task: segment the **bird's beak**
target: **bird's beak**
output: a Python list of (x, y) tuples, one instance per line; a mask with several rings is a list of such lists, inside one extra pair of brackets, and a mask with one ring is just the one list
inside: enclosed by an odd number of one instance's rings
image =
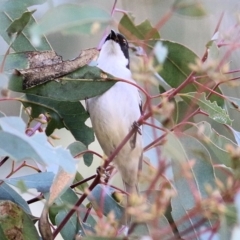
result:
[(117, 37), (116, 33), (112, 30), (111, 29), (110, 38), (111, 40), (116, 41), (117, 41)]

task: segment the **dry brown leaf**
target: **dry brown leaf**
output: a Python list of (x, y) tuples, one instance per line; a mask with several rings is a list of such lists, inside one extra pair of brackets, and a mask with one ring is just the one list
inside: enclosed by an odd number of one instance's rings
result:
[(82, 51), (78, 57), (72, 60), (63, 61), (61, 56), (57, 55), (54, 51), (36, 52), (27, 52), (28, 63), (29, 65), (27, 69), (16, 70), (16, 74), (22, 75), (23, 79), (23, 89), (27, 89), (61, 77), (76, 70), (81, 67), (87, 64), (97, 56), (98, 50), (94, 48), (90, 48), (92, 49), (87, 49)]

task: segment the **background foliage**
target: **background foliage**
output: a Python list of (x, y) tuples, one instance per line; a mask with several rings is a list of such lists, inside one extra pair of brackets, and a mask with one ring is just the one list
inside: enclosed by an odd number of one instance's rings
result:
[[(80, 100), (101, 94), (113, 85), (112, 76), (103, 75), (93, 62), (53, 81), (26, 90), (22, 89), (23, 77), (16, 74), (15, 69), (29, 69), (28, 51), (55, 51), (65, 59), (77, 57), (83, 49), (100, 46), (110, 26), (125, 35), (131, 44), (131, 68), (134, 78), (138, 81), (145, 104), (143, 116), (138, 122), (143, 125), (144, 151), (144, 170), (140, 176), (141, 197), (133, 196), (133, 207), (129, 210), (133, 216), (133, 222), (129, 229), (129, 239), (183, 239), (240, 239), (240, 197), (239, 178), (240, 174), (239, 133), (239, 65), (238, 57), (239, 41), (239, 5), (232, 0), (231, 4), (224, 1), (196, 1), (186, 0), (164, 1), (115, 1), (99, 3), (82, 1), (58, 3), (44, 0), (28, 0), (24, 1), (0, 0), (0, 34), (2, 38), (2, 44), (0, 60), (0, 85), (1, 89), (0, 108), (0, 168), (1, 172), (0, 195), (0, 239), (11, 239), (18, 235), (22, 239), (55, 239), (60, 232), (62, 239), (123, 239), (124, 229), (118, 228), (116, 224), (124, 212), (123, 195), (119, 188), (115, 188), (115, 181), (110, 180), (111, 186), (107, 186), (106, 182), (93, 163), (93, 155), (102, 158), (97, 148), (88, 146), (94, 141), (94, 134), (87, 122), (88, 114)], [(56, 129), (67, 129), (73, 137), (62, 147), (57, 146), (56, 138)], [(38, 215), (32, 213), (31, 205), (39, 201), (45, 202), (44, 207)], [(106, 161), (101, 165), (109, 172), (108, 162)], [(26, 200), (23, 193), (30, 193), (34, 195)], [(31, 175), (20, 171), (30, 167)], [(85, 171), (84, 165), (95, 171)], [(10, 112), (16, 106), (16, 113)], [(11, 168), (4, 168), (8, 163)]]

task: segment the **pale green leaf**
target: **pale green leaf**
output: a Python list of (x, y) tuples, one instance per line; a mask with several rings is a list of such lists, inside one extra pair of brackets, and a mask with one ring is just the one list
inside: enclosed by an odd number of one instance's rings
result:
[(116, 190), (108, 186), (106, 186), (102, 184), (98, 184), (91, 192), (88, 196), (88, 200), (91, 202), (94, 209), (98, 209), (100, 202), (103, 214), (106, 216), (111, 212), (113, 212), (116, 219), (119, 220), (122, 218), (124, 212), (124, 208), (116, 202), (116, 201), (112, 196), (112, 195), (115, 191)]
[(210, 118), (222, 124), (226, 124), (231, 125), (233, 120), (230, 119), (226, 111), (222, 108), (218, 106), (216, 102), (211, 102), (211, 101), (206, 99), (206, 95), (203, 91), (203, 93), (189, 92), (190, 93), (183, 94), (179, 94), (179, 96), (188, 98), (194, 103), (198, 105), (202, 111), (206, 112)]
[(41, 133), (36, 134), (30, 137), (25, 134), (25, 124), (21, 118), (17, 117), (2, 117), (0, 120), (0, 156), (7, 156), (11, 157), (14, 161), (20, 161), (25, 159), (30, 158), (34, 160), (43, 165), (47, 165), (51, 163), (56, 164), (64, 169), (69, 172), (75, 172), (75, 160), (71, 155), (69, 151), (59, 147), (56, 148), (50, 145), (45, 134)]
[(19, 182), (22, 181), (27, 188), (28, 189), (33, 189), (33, 188), (37, 189), (37, 191), (44, 193), (49, 191), (53, 181), (54, 175), (52, 172), (42, 172), (40, 173), (32, 174), (19, 177), (4, 179), (4, 183), (5, 182), (16, 187), (17, 187)]
[(201, 17), (206, 15), (206, 11), (204, 8), (203, 4), (198, 0), (175, 0), (175, 2), (173, 6), (175, 11), (176, 12), (182, 15), (194, 17)]
[[(78, 196), (75, 194), (73, 190), (69, 189), (67, 189), (67, 191), (61, 196), (55, 200), (56, 205), (62, 208), (60, 210), (57, 214), (55, 219), (57, 227), (61, 222), (68, 213), (70, 208), (74, 206), (78, 200)], [(85, 230), (84, 225), (82, 225), (78, 222), (78, 218), (76, 214), (76, 212), (65, 225), (61, 231), (61, 235), (66, 239), (74, 239), (75, 235), (81, 230), (84, 236)], [(82, 204), (79, 209), (80, 219), (83, 220), (87, 210)], [(96, 223), (94, 219), (90, 214), (86, 222), (91, 228), (92, 226), (92, 230)]]
[(26, 240), (39, 239), (39, 236), (37, 231), (32, 221), (28, 216), (19, 206), (14, 203), (10, 201), (0, 201), (1, 214), (0, 218), (0, 222), (1, 228), (4, 233), (6, 238), (9, 239), (22, 239)]
[[(41, 4), (47, 1), (45, 0), (30, 0), (22, 1), (8, 0), (0, 4), (0, 34), (7, 43), (9, 44), (11, 43), (11, 39), (8, 35), (6, 31), (7, 28), (12, 24), (15, 19), (19, 19), (24, 12), (27, 11), (27, 7), (34, 5)], [(41, 37), (41, 43), (42, 44), (37, 47), (33, 46), (33, 45), (30, 40), (29, 28), (32, 24), (36, 22), (33, 16), (31, 16), (29, 22), (21, 32), (17, 38), (15, 40), (11, 46), (16, 52), (24, 51), (45, 50), (50, 50), (51, 48), (48, 42), (45, 37)]]
[[(70, 151), (73, 157), (74, 157), (81, 154), (81, 152), (86, 151), (87, 149), (86, 145), (82, 144), (84, 143), (78, 142), (75, 142), (71, 143), (68, 147), (68, 148)], [(93, 154), (89, 153), (85, 153), (83, 156), (84, 161), (85, 165), (90, 166), (92, 164), (93, 158)]]
[(89, 116), (85, 109), (79, 101), (75, 102), (59, 101), (46, 97), (39, 96), (35, 95), (28, 94), (19, 99), (25, 107), (32, 107), (32, 117), (37, 118), (41, 114), (45, 114), (51, 117), (46, 129), (46, 134), (50, 136), (57, 127), (59, 129), (64, 127), (71, 131), (76, 140), (80, 141), (87, 145), (94, 141), (94, 137), (93, 132), (91, 128), (85, 125), (85, 121), (87, 120)]
[(32, 15), (36, 10), (32, 10), (34, 11), (27, 11), (22, 14), (20, 18), (15, 19), (6, 30), (6, 31), (8, 34), (10, 36), (15, 33), (18, 35), (21, 33), (28, 23), (29, 22)]
[(47, 34), (55, 32), (60, 31), (64, 33), (87, 34), (92, 34), (96, 33), (96, 31), (105, 26), (109, 23), (110, 19), (110, 14), (104, 10), (99, 7), (95, 7), (91, 5), (82, 5), (64, 4), (66, 5), (61, 5), (54, 8), (47, 12), (42, 18), (39, 22), (39, 24), (35, 24), (31, 29), (31, 38), (37, 46), (40, 42), (40, 38), (43, 34)]
[(28, 214), (31, 214), (31, 211), (27, 203), (18, 193), (5, 183), (3, 182), (0, 186), (0, 200), (7, 200), (11, 201), (15, 203)]
[(223, 164), (228, 167), (232, 167), (232, 161), (231, 157), (227, 151), (226, 150), (226, 146), (229, 145), (233, 146), (233, 147), (237, 148), (237, 145), (231, 140), (220, 134), (214, 130), (208, 122), (201, 122), (196, 125), (196, 127), (201, 129), (201, 133), (203, 137), (200, 138), (200, 140), (209, 150), (213, 152), (213, 160), (214, 162), (219, 164)]

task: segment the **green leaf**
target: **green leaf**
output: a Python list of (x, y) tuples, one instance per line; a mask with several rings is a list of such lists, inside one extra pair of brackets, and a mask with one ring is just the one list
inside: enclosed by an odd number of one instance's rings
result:
[[(78, 155), (82, 152), (86, 150), (87, 150), (87, 148), (83, 143), (79, 142), (75, 142), (71, 143), (68, 147), (68, 148), (70, 151), (73, 157), (77, 156)], [(90, 166), (93, 160), (93, 154), (89, 153), (85, 153), (83, 156), (85, 165)]]
[(39, 239), (39, 236), (37, 231), (32, 221), (28, 216), (19, 206), (14, 203), (10, 201), (0, 201), (1, 214), (0, 219), (0, 223), (2, 230), (4, 233), (6, 238), (9, 239), (24, 239), (28, 240), (33, 239)]
[[(172, 199), (172, 216), (175, 222), (177, 222), (185, 216), (185, 217), (177, 226), (180, 236), (184, 238), (185, 237), (194, 236), (194, 239), (201, 239), (197, 238), (199, 230), (194, 225), (202, 218), (206, 218), (200, 213), (195, 216), (188, 216), (188, 212), (196, 206), (195, 198), (196, 196), (202, 198), (207, 198), (208, 194), (205, 186), (210, 185), (214, 190), (215, 186), (215, 177), (210, 155), (206, 148), (195, 138), (184, 134), (180, 134), (168, 133), (167, 143), (164, 146), (164, 151), (166, 151), (168, 156), (172, 158), (172, 168), (174, 179), (174, 184), (177, 191), (177, 196)], [(189, 168), (188, 174), (191, 174), (191, 177), (187, 177), (183, 173), (186, 166), (190, 167)], [(205, 225), (209, 227), (211, 225), (210, 221), (206, 219)], [(180, 233), (188, 228), (190, 229), (185, 233)], [(193, 161), (194, 161), (194, 165), (189, 163)]]
[[(237, 145), (231, 140), (220, 134), (214, 130), (208, 122), (201, 122), (196, 125), (198, 129), (199, 128), (202, 128), (201, 133), (203, 137), (199, 139), (211, 152), (212, 158), (214, 162), (214, 163), (223, 164), (228, 167), (232, 167), (232, 161), (231, 157), (227, 151), (226, 150), (226, 146), (229, 145), (233, 146), (233, 147), (237, 148)], [(197, 132), (196, 131), (195, 128), (193, 131)]]
[(182, 97), (184, 97), (188, 98), (193, 102), (199, 106), (202, 111), (206, 112), (211, 119), (222, 124), (226, 124), (231, 125), (233, 120), (230, 119), (226, 111), (222, 108), (218, 106), (216, 102), (211, 102), (211, 101), (206, 99), (206, 95), (203, 91), (203, 93), (189, 92), (190, 93), (182, 94), (178, 94)]
[[(167, 219), (166, 215), (166, 211), (164, 214), (165, 215), (160, 216), (158, 220), (154, 223), (157, 224), (153, 227), (152, 228), (152, 224), (147, 224), (148, 230), (147, 228), (147, 232), (145, 228), (145, 232), (142, 232), (143, 234), (139, 236), (149, 235), (149, 231), (151, 233), (154, 233), (154, 231), (156, 228), (160, 230), (160, 231), (163, 229), (167, 229), (166, 234), (162, 235), (161, 238), (163, 240), (173, 238), (174, 236), (172, 229), (172, 228), (170, 225), (169, 219)], [(149, 191), (141, 191), (141, 195), (144, 194), (145, 194), (147, 198), (150, 205), (151, 206), (157, 202), (162, 195), (162, 192), (159, 190), (153, 190)]]
[(44, 3), (48, 0), (26, 0), (22, 1), (8, 0), (3, 0), (1, 4), (2, 4), (1, 7), (2, 11), (23, 11), (23, 9), (26, 9), (31, 6), (35, 5), (39, 5)]
[(41, 133), (36, 134), (30, 137), (25, 134), (25, 124), (20, 117), (2, 117), (0, 120), (0, 156), (8, 156), (14, 160), (19, 161), (30, 158), (36, 161), (40, 164), (44, 165), (53, 164), (60, 166), (67, 171), (71, 173), (75, 172), (75, 161), (68, 150), (64, 149), (60, 147), (52, 147), (49, 143), (45, 134)]
[[(83, 180), (84, 180), (84, 177), (78, 172), (77, 172), (74, 180), (73, 183), (74, 184)], [(87, 187), (88, 189), (88, 185), (86, 182), (80, 185), (76, 186), (76, 188), (83, 192), (84, 192)]]
[[(10, 44), (11, 42), (11, 38), (9, 38), (8, 33), (7, 35), (6, 29), (13, 23), (14, 19), (18, 19), (21, 15), (21, 13), (27, 11), (27, 7), (38, 4), (41, 4), (47, 1), (45, 0), (31, 0), (21, 1), (9, 0), (0, 4), (0, 34), (7, 43)], [(34, 18), (31, 16), (29, 22), (23, 30), (15, 40), (11, 47), (17, 52), (22, 51), (46, 50), (50, 50), (51, 48), (48, 42), (45, 37), (41, 37), (41, 43), (42, 44), (37, 47), (33, 46), (30, 40), (29, 28), (32, 24), (36, 22)]]
[(175, 3), (173, 4), (174, 10), (175, 12), (180, 14), (183, 15), (193, 17), (201, 17), (206, 15), (206, 11), (203, 6), (201, 2), (198, 0), (175, 0)]
[[(187, 212), (182, 205), (180, 199), (180, 198), (178, 195), (174, 197), (171, 200), (172, 211), (171, 214), (173, 218), (174, 222), (178, 222), (184, 216), (186, 216), (186, 218), (178, 224), (176, 226), (181, 237), (184, 239), (184, 237), (188, 238), (188, 235), (194, 238), (195, 239), (199, 239), (196, 234), (194, 230), (194, 226), (193, 226), (196, 221), (192, 221), (190, 217), (188, 216)], [(188, 228), (192, 228), (192, 230), (185, 234), (180, 234), (186, 229), (190, 229)]]
[(95, 187), (87, 197), (88, 199), (92, 204), (93, 208), (98, 209), (99, 207), (98, 203), (99, 204), (101, 204), (101, 208), (104, 215), (106, 216), (111, 212), (113, 212), (116, 219), (120, 220), (122, 217), (124, 212), (124, 208), (116, 202), (112, 195), (115, 191), (116, 190), (108, 186), (101, 184), (99, 184), (95, 186)]
[(119, 32), (123, 34), (128, 40), (135, 41), (136, 43), (140, 40), (146, 40), (144, 41), (150, 40), (152, 41), (148, 41), (148, 44), (153, 47), (156, 41), (156, 40), (160, 39), (160, 34), (159, 36), (158, 30), (152, 27), (150, 22), (147, 20), (144, 21), (138, 25), (135, 25), (135, 24), (132, 20), (129, 15), (125, 14), (124, 14), (119, 23), (118, 28)]
[(186, 210), (192, 209), (195, 205), (195, 200), (192, 191), (189, 187), (189, 179), (185, 178), (182, 173), (182, 170), (185, 165), (191, 161), (194, 161), (194, 165), (188, 168), (192, 176), (191, 186), (198, 190), (199, 197), (207, 197), (208, 195), (205, 190), (205, 186), (210, 184), (214, 189), (215, 185), (215, 177), (210, 155), (206, 148), (195, 138), (184, 134), (180, 134), (168, 133), (167, 141), (163, 148), (166, 155), (172, 159), (172, 169), (174, 177), (175, 185), (178, 192), (178, 195), (181, 200), (181, 203)]
[[(37, 95), (49, 98), (53, 100), (64, 101), (77, 101), (92, 97), (99, 95), (103, 93), (116, 83), (116, 81), (106, 81), (114, 78), (110, 78), (110, 74), (105, 80), (101, 78), (102, 71), (96, 67), (85, 66), (61, 78), (58, 78), (58, 81), (51, 81), (45, 84), (40, 85), (23, 91), (23, 81), (21, 76), (12, 75), (9, 82), (9, 89), (13, 91), (20, 92)], [(12, 61), (16, 61), (15, 55)], [(18, 61), (22, 58), (21, 54)]]
[(76, 140), (83, 142), (86, 146), (93, 142), (94, 138), (93, 132), (91, 128), (85, 125), (85, 121), (89, 116), (82, 105), (79, 101), (75, 102), (70, 102), (53, 100), (50, 98), (33, 95), (28, 94), (19, 99), (25, 107), (32, 107), (32, 111), (31, 115), (34, 119), (40, 115), (38, 114), (44, 114), (50, 117), (50, 121), (48, 123), (46, 130), (46, 135), (51, 135), (56, 128), (60, 129), (65, 127), (72, 133)]
[[(202, 239), (198, 236), (201, 230), (196, 226), (200, 219), (200, 217), (195, 215), (192, 216), (188, 214), (188, 210), (185, 209), (181, 202), (180, 198), (178, 196), (174, 196), (171, 201), (172, 211), (172, 215), (174, 222), (177, 222), (176, 226), (181, 239), (188, 239), (200, 240)], [(204, 223), (206, 224), (201, 224), (201, 227), (204, 227), (204, 225), (208, 227), (208, 229), (212, 227), (208, 224)], [(181, 221), (178, 220), (182, 219), (181, 220)], [(186, 231), (185, 233), (183, 232)]]
[(104, 10), (99, 7), (95, 7), (91, 5), (82, 5), (64, 4), (66, 5), (61, 5), (54, 8), (47, 12), (42, 18), (39, 22), (39, 24), (35, 24), (31, 29), (31, 38), (35, 44), (40, 44), (40, 38), (43, 34), (47, 34), (55, 32), (60, 31), (67, 34), (71, 33), (78, 34), (95, 34), (98, 29), (106, 27), (109, 22), (111, 18), (110, 14)]
[[(163, 46), (167, 48), (168, 50), (168, 54), (159, 72), (158, 71), (159, 74), (167, 84), (173, 88), (176, 88), (184, 82), (191, 73), (192, 72), (189, 66), (190, 63), (194, 63), (198, 57), (195, 53), (185, 46), (181, 44), (174, 42), (165, 40), (161, 40)], [(190, 83), (181, 90), (181, 92), (185, 93), (198, 91), (199, 87), (193, 83)], [(221, 98), (213, 94), (210, 98), (210, 100), (215, 100), (221, 106), (224, 104), (224, 100)], [(216, 89), (217, 92), (221, 92), (219, 88)]]
[(8, 240), (5, 235), (2, 227), (1, 226), (0, 224), (0, 239), (3, 240)]
[[(173, 114), (173, 118), (176, 124), (182, 122), (190, 113), (194, 112), (197, 108), (197, 106), (196, 105), (192, 106), (188, 102), (184, 101), (175, 101), (175, 106)], [(186, 124), (184, 127), (185, 129), (190, 127), (191, 126)], [(188, 121), (190, 121), (194, 122), (193, 116), (192, 118), (188, 119)]]
[(22, 14), (20, 18), (15, 19), (6, 30), (6, 31), (8, 34), (10, 36), (15, 33), (17, 33), (18, 36), (21, 33), (28, 23), (29, 22), (32, 15), (36, 10), (32, 10), (34, 11), (27, 11)]
[(34, 174), (18, 177), (6, 179), (4, 179), (4, 183), (5, 182), (16, 187), (18, 187), (18, 184), (21, 180), (27, 188), (27, 189), (31, 189), (33, 188), (37, 189), (38, 192), (43, 192), (41, 193), (49, 192), (51, 186), (54, 178), (54, 174), (51, 172), (43, 172), (35, 174)]
[[(58, 226), (69, 212), (69, 206), (74, 206), (78, 200), (78, 196), (74, 193), (72, 189), (68, 189), (65, 193), (55, 200), (56, 205), (63, 208), (58, 212), (58, 213), (55, 220), (57, 225)], [(85, 231), (85, 228), (83, 227), (84, 225), (79, 224), (77, 214), (73, 214), (69, 221), (66, 223), (61, 231), (61, 235), (62, 235), (64, 239), (74, 239), (75, 235), (81, 230), (84, 235)], [(87, 207), (86, 209), (82, 204), (79, 209), (80, 219), (84, 220), (83, 219), (87, 211)], [(86, 222), (89, 226), (94, 227), (96, 223), (95, 219), (90, 215), (89, 215)]]
[[(159, 73), (160, 75), (172, 88), (176, 88), (190, 75), (191, 71), (189, 68), (189, 64), (195, 62), (195, 61), (198, 57), (195, 53), (185, 46), (181, 44), (175, 42), (164, 40), (166, 41), (161, 41), (164, 47), (168, 48), (168, 54), (166, 59)], [(187, 92), (196, 91), (197, 87), (192, 84), (188, 84), (182, 91), (183, 92)]]
[(5, 183), (3, 182), (0, 186), (0, 200), (7, 200), (11, 201), (15, 203), (28, 214), (31, 214), (31, 211), (26, 201), (14, 190)]

